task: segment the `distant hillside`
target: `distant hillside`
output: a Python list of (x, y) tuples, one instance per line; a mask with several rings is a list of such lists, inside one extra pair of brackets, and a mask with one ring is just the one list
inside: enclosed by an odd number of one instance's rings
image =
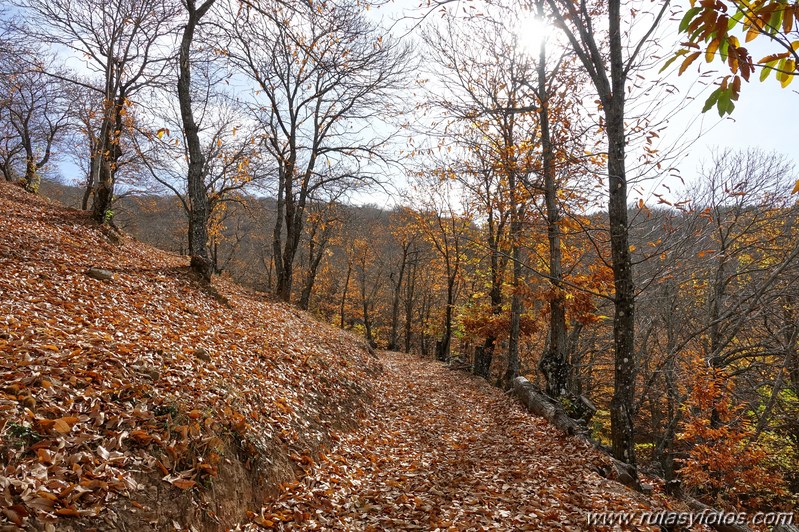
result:
[(359, 338), (314, 321), (310, 316), (220, 279), (207, 287), (189, 274), (187, 259), (97, 228), (86, 214), (27, 193), (15, 186), (0, 182), (0, 454), (5, 468), (0, 479), (0, 527), (13, 524), (29, 529), (122, 530), (225, 529), (247, 519), (247, 511), (257, 511), (264, 496), (307, 466), (339, 429), (353, 425), (370, 394), (369, 376), (381, 368)]

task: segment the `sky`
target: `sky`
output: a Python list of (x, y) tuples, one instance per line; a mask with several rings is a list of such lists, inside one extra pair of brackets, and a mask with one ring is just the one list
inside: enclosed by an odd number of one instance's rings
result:
[[(759, 72), (754, 73), (749, 83), (743, 83), (741, 96), (731, 116), (720, 119), (715, 108), (702, 115), (701, 111), (707, 92), (688, 105), (683, 112), (683, 116), (677, 116), (667, 134), (673, 138), (683, 136), (692, 140), (693, 144), (679, 164), (681, 174), (687, 181), (692, 181), (699, 171), (701, 163), (708, 160), (713, 150), (722, 150), (726, 148), (742, 151), (751, 148), (758, 148), (766, 152), (776, 152), (799, 164), (799, 91), (799, 82), (783, 88), (772, 76), (761, 83), (758, 78)], [(720, 65), (710, 65), (698, 60), (686, 75), (696, 77), (697, 71), (707, 72), (720, 70)], [(757, 43), (750, 43), (754, 61), (768, 54), (767, 47)], [(685, 125), (696, 116), (700, 120), (692, 126)]]
[[(668, 126), (662, 134), (661, 147), (679, 145), (678, 155), (668, 163), (678, 171), (664, 170), (660, 176), (652, 176), (630, 191), (630, 202), (636, 202), (640, 197), (648, 203), (657, 201), (652, 192), (676, 199), (685, 187), (675, 174), (679, 174), (687, 186), (696, 180), (702, 163), (710, 158), (713, 150), (759, 148), (767, 152), (778, 152), (799, 164), (799, 81), (785, 89), (772, 77), (761, 83), (756, 72), (749, 83), (744, 83), (740, 99), (732, 116), (721, 119), (715, 109), (701, 113), (706, 98), (719, 76), (727, 73), (721, 63), (708, 64), (699, 59), (680, 77), (676, 76), (677, 63), (671, 69), (668, 81), (678, 86), (681, 91), (655, 107), (666, 113), (679, 107), (678, 113), (660, 117), (668, 121)], [(394, 0), (376, 12), (387, 19), (401, 19), (403, 15), (412, 15), (419, 5), (419, 0)], [(677, 20), (667, 20), (662, 23), (662, 30), (657, 37), (667, 44), (680, 42), (681, 38), (677, 33), (678, 21), (687, 6), (687, 0), (681, 0), (675, 13)], [(537, 43), (538, 39), (532, 34), (541, 30), (541, 26), (529, 19), (520, 21), (507, 21), (508, 31), (520, 32), (521, 40)], [(772, 52), (766, 39), (762, 38), (747, 44), (755, 61)], [(462, 1), (451, 4), (463, 11), (477, 2)], [(659, 65), (645, 75), (654, 83)], [(401, 34), (408, 25), (401, 22), (397, 26)], [(705, 87), (696, 84), (697, 80), (704, 80)], [(428, 19), (438, 17), (434, 12)], [(630, 166), (635, 165), (630, 155)], [(643, 1), (641, 5), (653, 5)]]
[[(682, 105), (685, 95), (692, 92), (686, 89), (704, 73), (703, 80), (712, 81), (716, 77), (711, 71), (721, 72), (723, 65), (709, 65), (698, 59), (681, 78), (668, 77), (670, 82), (674, 82), (685, 91), (672, 97), (675, 101), (659, 106), (663, 111), (683, 106), (680, 111), (672, 116), (666, 116), (669, 125), (662, 135), (662, 145), (678, 144), (682, 145), (682, 155), (668, 164), (676, 167), (685, 182), (690, 183), (695, 180), (701, 162), (710, 158), (711, 150), (728, 148), (742, 150), (756, 146), (768, 152), (776, 151), (799, 163), (799, 81), (783, 90), (772, 77), (761, 84), (754, 74), (752, 82), (744, 84), (740, 101), (731, 117), (720, 119), (714, 109), (702, 115), (701, 110), (708, 90)], [(401, 19), (394, 27), (394, 33), (411, 39), (415, 38), (414, 21), (402, 16), (418, 12), (419, 0), (395, 0), (382, 7), (372, 10), (372, 16), (385, 22)], [(639, 198), (649, 202), (655, 202), (654, 193), (667, 193), (665, 186), (675, 192), (682, 188), (679, 180), (673, 176), (675, 172), (664, 169), (662, 175), (653, 177), (631, 191), (630, 202), (637, 202)], [(522, 40), (536, 42), (535, 34), (542, 28), (526, 20), (521, 22), (508, 20), (508, 31), (521, 32)], [(353, 195), (352, 200), (356, 203), (372, 203), (391, 205), (391, 190)], [(677, 21), (664, 21), (666, 29), (659, 38), (678, 43)], [(61, 174), (70, 181), (78, 175), (78, 169), (64, 160), (61, 166)], [(756, 60), (769, 52), (765, 44), (755, 42), (752, 54)], [(462, 0), (451, 5), (462, 8), (476, 3)], [(404, 179), (397, 175), (397, 181), (403, 183)], [(438, 14), (434, 13), (428, 19), (435, 19)], [(409, 76), (416, 76), (415, 72), (409, 72)]]

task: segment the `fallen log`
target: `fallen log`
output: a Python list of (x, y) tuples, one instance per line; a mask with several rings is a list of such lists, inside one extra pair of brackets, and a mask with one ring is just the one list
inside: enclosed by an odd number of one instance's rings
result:
[(530, 411), (548, 420), (560, 430), (570, 435), (585, 435), (586, 429), (569, 416), (561, 405), (541, 392), (531, 383), (525, 378), (520, 376), (513, 380), (513, 393)]
[[(607, 452), (601, 445), (589, 438), (586, 428), (567, 415), (561, 404), (540, 391), (529, 380), (520, 376), (513, 380), (512, 392), (530, 412), (546, 419), (556, 427), (567, 434), (581, 436), (590, 442), (600, 451)], [(642, 487), (638, 482), (636, 472), (634, 467), (611, 457), (614, 470), (605, 472), (599, 471), (600, 475), (610, 478), (638, 491), (642, 491)], [(716, 510), (681, 492), (680, 497), (693, 511), (708, 513), (721, 513)], [(714, 523), (712, 527), (720, 532), (752, 532), (748, 527), (734, 524)], [(793, 527), (784, 529), (785, 532), (799, 532)]]

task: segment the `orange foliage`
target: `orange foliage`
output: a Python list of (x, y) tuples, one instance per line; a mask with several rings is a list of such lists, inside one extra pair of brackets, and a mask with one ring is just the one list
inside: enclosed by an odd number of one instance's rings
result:
[(685, 408), (686, 418), (679, 439), (689, 446), (686, 458), (682, 459), (681, 477), (684, 485), (714, 498), (718, 502), (731, 504), (739, 508), (755, 510), (770, 506), (787, 493), (785, 482), (778, 470), (770, 463), (767, 451), (753, 439), (754, 430), (740, 405), (733, 405), (729, 391), (729, 379), (722, 370), (708, 367), (702, 360), (697, 360), (696, 378)]

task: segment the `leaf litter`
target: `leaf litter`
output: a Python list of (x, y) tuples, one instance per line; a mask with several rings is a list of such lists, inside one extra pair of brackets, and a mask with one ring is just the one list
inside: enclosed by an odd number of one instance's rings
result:
[[(658, 494), (648, 499), (598, 475), (608, 459), (577, 438), (566, 437), (485, 381), (414, 356), (392, 353), (371, 357), (362, 339), (315, 321), (310, 316), (221, 279), (206, 288), (189, 274), (187, 258), (163, 252), (127, 238), (115, 245), (82, 214), (0, 183), (0, 470), (0, 527), (53, 530), (113, 529), (126, 525), (138, 530), (152, 529), (407, 530), (587, 530), (587, 511), (659, 511), (677, 504)], [(221, 476), (238, 465), (264, 481), (263, 505), (238, 499), (242, 493), (225, 494)], [(172, 504), (163, 487), (183, 495), (184, 506), (171, 513), (155, 513), (147, 505)], [(91, 267), (109, 271), (113, 277), (100, 280), (85, 274)], [(183, 519), (187, 499), (202, 520)], [(237, 508), (226, 513), (218, 501), (227, 496)]]
[[(237, 516), (216, 515), (214, 502), (207, 496), (220, 470), (237, 460), (272, 485), (303, 472), (289, 457), (313, 456), (341, 429), (356, 422), (361, 403), (368, 399), (370, 376), (380, 368), (361, 339), (310, 319), (293, 309), (221, 279), (209, 290), (189, 273), (187, 260), (126, 238), (120, 247), (110, 242), (85, 214), (59, 206), (3, 183), (0, 193), (0, 387), (0, 523), (35, 529), (62, 526), (64, 519), (86, 518), (90, 524), (114, 528), (118, 516), (113, 507), (124, 498), (136, 502), (154, 478), (192, 496), (209, 522), (228, 523)], [(85, 274), (92, 266), (113, 272), (113, 279), (102, 281)], [(162, 526), (165, 516), (155, 516), (153, 526)]]
[[(380, 356), (385, 370), (378, 378), (376, 398), (368, 407), (367, 417), (360, 428), (343, 436), (334, 449), (325, 455), (306, 477), (283, 486), (283, 493), (254, 517), (254, 524), (282, 530), (451, 530), (455, 531), (512, 530), (615, 530), (611, 527), (588, 527), (587, 512), (659, 512), (678, 505), (660, 494), (649, 499), (599, 475), (597, 469), (611, 466), (607, 458), (582, 439), (564, 436), (544, 420), (527, 413), (518, 402), (481, 379), (448, 369), (444, 364), (400, 353), (385, 353)], [(645, 525), (634, 530), (659, 530)]]

